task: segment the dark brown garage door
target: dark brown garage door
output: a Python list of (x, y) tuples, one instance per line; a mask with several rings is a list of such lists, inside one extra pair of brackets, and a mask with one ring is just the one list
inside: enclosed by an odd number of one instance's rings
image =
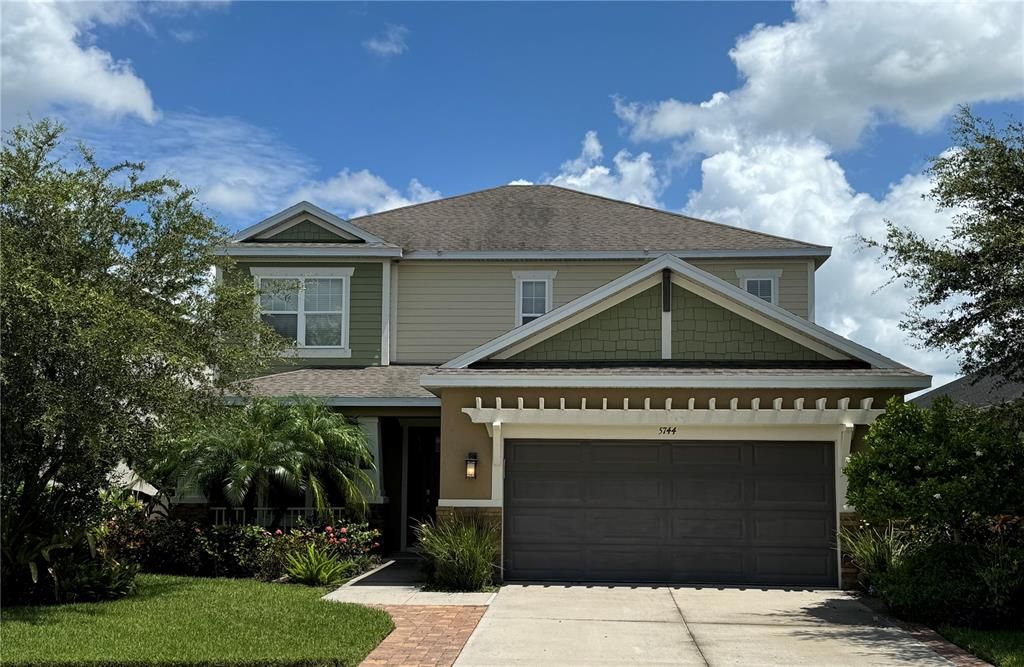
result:
[(506, 474), (504, 539), (505, 578), (509, 580), (751, 584), (835, 587), (837, 580), (835, 541), (834, 469), (833, 443), (777, 442), (699, 442), (512, 440), (506, 442)]

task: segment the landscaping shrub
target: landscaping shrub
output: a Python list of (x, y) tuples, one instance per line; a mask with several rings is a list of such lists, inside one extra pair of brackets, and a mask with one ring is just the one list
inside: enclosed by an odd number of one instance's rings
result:
[(929, 410), (891, 400), (885, 414), (874, 423), (865, 440), (868, 449), (852, 454), (845, 469), (849, 482), (848, 498), (863, 520), (891, 528), (842, 531), (843, 547), (861, 571), (861, 584), (884, 599), (898, 615), (931, 623), (981, 626), (1019, 625), (1024, 617), (1024, 422), (1024, 402), (981, 410), (940, 399)]
[(1019, 624), (1024, 616), (1024, 549), (972, 544), (955, 544), (939, 542), (912, 549), (890, 571), (878, 573), (873, 580), (876, 591), (896, 613), (908, 618), (933, 623), (949, 623), (980, 627)]
[(899, 567), (912, 545), (911, 535), (908, 531), (898, 528), (891, 522), (881, 529), (865, 524), (853, 529), (843, 529), (840, 533), (840, 540), (843, 552), (848, 555), (858, 570), (858, 579), (864, 590), (873, 591), (873, 581), (878, 577)]
[(364, 571), (372, 565), (375, 550), (379, 547), (380, 532), (364, 523), (349, 523), (321, 528), (308, 526), (272, 531), (253, 525), (204, 526), (177, 520), (154, 519), (144, 522), (140, 529), (133, 521), (109, 525), (109, 542), (118, 556), (140, 564), (145, 571), (154, 573), (220, 577), (253, 577), (264, 580), (275, 580), (285, 575), (289, 556), (304, 551), (310, 544), (341, 561), (353, 563), (356, 571)]
[(354, 560), (340, 560), (336, 554), (329, 550), (310, 543), (305, 550), (288, 555), (287, 560), (286, 572), (290, 581), (313, 586), (322, 586), (335, 584), (356, 574), (359, 566)]
[(481, 590), (493, 583), (500, 553), (500, 549), (497, 526), (492, 521), (477, 517), (457, 515), (437, 522), (430, 521), (419, 524), (415, 529), (418, 540), (417, 550), (424, 557), (427, 576), (431, 585), (447, 590), (466, 591)]
[(135, 579), (139, 569), (138, 564), (121, 562), (98, 552), (94, 554), (82, 553), (76, 551), (54, 564), (53, 571), (57, 601), (64, 603), (87, 602), (116, 599), (129, 595), (135, 589)]

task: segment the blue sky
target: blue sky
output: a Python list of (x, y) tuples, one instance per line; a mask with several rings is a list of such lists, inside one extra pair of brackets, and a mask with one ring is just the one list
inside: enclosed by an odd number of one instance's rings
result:
[(887, 278), (871, 254), (857, 251), (854, 234), (878, 235), (889, 218), (934, 236), (942, 233), (950, 218), (920, 198), (930, 185), (922, 171), (930, 157), (948, 148), (949, 113), (962, 102), (995, 119), (1020, 112), (1024, 89), (1024, 4), (562, 3), (397, 3), (43, 4), (6, 3), (3, 8), (3, 126), (52, 113), (109, 159), (137, 158), (194, 186), (212, 214), (236, 229), (306, 197), (346, 217), (521, 180), (557, 184), (830, 245), (835, 254), (819, 273), (818, 322), (946, 380), (956, 371), (954, 361), (939, 353), (917, 350), (897, 326), (907, 295), (897, 286), (877, 291)]

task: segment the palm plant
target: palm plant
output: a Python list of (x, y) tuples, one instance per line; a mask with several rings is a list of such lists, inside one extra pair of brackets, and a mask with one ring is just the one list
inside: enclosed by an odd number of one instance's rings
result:
[(260, 496), (265, 496), (274, 485), (289, 491), (309, 491), (316, 509), (325, 514), (330, 505), (328, 488), (336, 488), (342, 492), (348, 504), (362, 513), (366, 507), (365, 494), (373, 491), (373, 482), (365, 471), (374, 465), (361, 430), (342, 416), (313, 401), (277, 402), (266, 399), (255, 399), (243, 408), (231, 412), (188, 439), (180, 459), (184, 462), (181, 473), (187, 482), (196, 483), (211, 497), (221, 496), (230, 504), (252, 510)]

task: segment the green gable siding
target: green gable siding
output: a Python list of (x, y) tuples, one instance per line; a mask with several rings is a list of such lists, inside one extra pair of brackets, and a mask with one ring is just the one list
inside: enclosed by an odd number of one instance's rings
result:
[(826, 360), (826, 357), (688, 291), (677, 285), (673, 285), (672, 304), (672, 359), (677, 360), (741, 361), (805, 361)]
[[(381, 353), (382, 301), (382, 264), (378, 262), (326, 263), (317, 262), (316, 267), (352, 267), (354, 271), (351, 278), (349, 326), (349, 342), (352, 355), (346, 358), (291, 358), (285, 361), (286, 365), (292, 368), (306, 366), (360, 366), (379, 365)], [(254, 266), (267, 266), (282, 267), (295, 266), (304, 267), (312, 264), (298, 265), (294, 262), (262, 262), (257, 265), (252, 263), (238, 263), (234, 271), (251, 280), (250, 268)]]
[(344, 242), (349, 240), (326, 229), (310, 221), (303, 221), (288, 228), (279, 233), (272, 236), (265, 240), (269, 242)]
[(612, 361), (655, 360), (660, 358), (661, 314), (660, 286), (655, 286), (599, 313), (576, 325), (559, 333), (512, 357), (513, 361)]

